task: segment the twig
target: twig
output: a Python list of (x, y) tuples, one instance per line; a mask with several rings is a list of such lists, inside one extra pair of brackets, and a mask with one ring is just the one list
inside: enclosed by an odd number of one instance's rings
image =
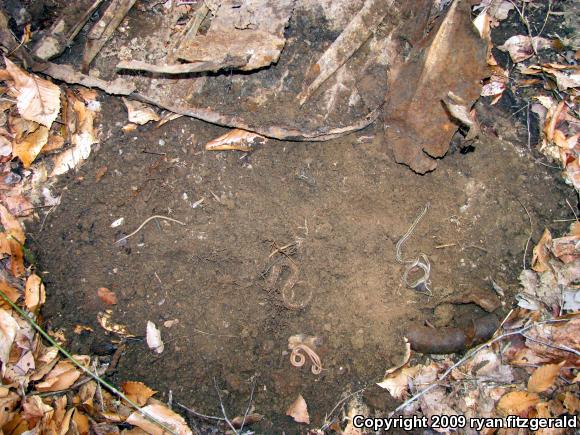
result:
[(543, 345), (551, 348), (560, 350), (573, 353), (574, 354), (578, 356), (580, 356), (580, 352), (572, 348), (565, 346), (560, 346), (549, 343), (529, 336), (530, 335), (522, 334), (522, 336), (531, 341), (536, 342)]
[(44, 338), (52, 345), (58, 349), (62, 354), (84, 373), (93, 379), (99, 384), (105, 387), (110, 391), (125, 401), (141, 415), (161, 428), (171, 434), (178, 435), (175, 431), (156, 418), (144, 411), (141, 407), (112, 385), (85, 367), (56, 341), (23, 310), (14, 303), (4, 292), (0, 290), (0, 296), (25, 320)]
[(256, 383), (253, 380), (252, 385), (249, 401), (244, 416), (242, 420), (241, 426), (239, 430), (240, 434), (241, 432), (242, 434), (245, 421), (248, 415), (252, 404), (255, 387)]
[(214, 386), (218, 395), (222, 412), (224, 419), (226, 422), (234, 432), (234, 434), (238, 435), (238, 432), (228, 418), (225, 409), (222, 399), (220, 391), (216, 380), (214, 376)]
[(223, 421), (225, 421), (225, 418), (221, 417), (211, 416), (202, 414), (197, 412), (192, 409), (189, 408), (178, 402), (175, 402), (176, 405), (188, 412), (200, 418), (212, 420)]
[(531, 216), (528, 210), (525, 205), (521, 202), (519, 198), (515, 198), (525, 211), (528, 217), (530, 226), (530, 233), (528, 238), (527, 239), (524, 252), (523, 259), (523, 268), (525, 271), (526, 267), (526, 260), (528, 248), (533, 234), (533, 225)]
[(364, 387), (348, 395), (340, 400), (339, 401), (328, 414), (325, 415), (325, 419), (326, 423), (322, 426), (321, 431), (325, 431), (331, 424), (328, 420), (339, 406), (345, 402), (345, 401), (354, 396), (364, 391), (367, 387)]
[(147, 223), (154, 219), (160, 219), (169, 221), (177, 223), (185, 226), (186, 224), (178, 220), (164, 216), (159, 215), (155, 215), (148, 218), (134, 231), (128, 235), (121, 238), (114, 243), (118, 243), (131, 237), (138, 233)]
[[(420, 392), (410, 398), (400, 405), (393, 411), (389, 414), (389, 418), (393, 416), (396, 413), (402, 410), (436, 387), (440, 385), (443, 380), (447, 378), (455, 369), (462, 365), (480, 351), (489, 347), (496, 342), (513, 335), (524, 335), (523, 333), (537, 326), (544, 324), (561, 322), (569, 320), (554, 319), (545, 321), (532, 323), (515, 331), (503, 334), (486, 342), (469, 352), (462, 358), (446, 370), (438, 380)], [(502, 322), (502, 326), (507, 319), (507, 316)]]

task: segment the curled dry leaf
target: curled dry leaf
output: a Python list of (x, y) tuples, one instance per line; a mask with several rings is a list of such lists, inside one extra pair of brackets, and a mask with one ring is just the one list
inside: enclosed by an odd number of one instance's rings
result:
[(97, 295), (105, 304), (109, 305), (113, 305), (117, 304), (117, 298), (115, 293), (108, 289), (104, 287), (102, 287), (97, 290)]
[(28, 277), (26, 283), (25, 290), (24, 294), (25, 298), (24, 302), (27, 309), (33, 312), (37, 311), (46, 301), (46, 296), (45, 287), (38, 275), (33, 274)]
[(528, 412), (540, 402), (540, 398), (537, 394), (524, 391), (513, 391), (502, 396), (497, 405), (498, 411), (504, 415), (516, 415), (524, 417), (527, 416)]
[(245, 427), (256, 423), (262, 420), (264, 417), (263, 415), (256, 413), (252, 413), (244, 417), (242, 416), (238, 416), (234, 418), (233, 418), (231, 422), (234, 427), (238, 429), (242, 427), (242, 425)]
[(393, 398), (400, 400), (404, 399), (408, 393), (408, 383), (409, 377), (411, 377), (421, 368), (418, 366), (410, 369), (407, 367), (411, 356), (411, 346), (407, 338), (404, 338), (405, 342), (405, 354), (401, 363), (401, 364), (386, 370), (384, 380), (376, 384), (382, 388), (387, 389)]
[(32, 163), (36, 158), (48, 141), (49, 129), (43, 126), (39, 126), (35, 131), (23, 137), (21, 141), (15, 142), (13, 148), (13, 154), (21, 160), (25, 168), (29, 168)]
[(553, 386), (556, 379), (564, 362), (558, 364), (548, 364), (537, 368), (534, 372), (530, 377), (528, 381), (528, 391), (532, 393), (540, 393), (545, 391), (549, 389)]
[(42, 418), (46, 414), (53, 411), (53, 408), (43, 402), (41, 397), (37, 395), (32, 395), (25, 398), (22, 404), (22, 408), (21, 417), (28, 423), (28, 427), (35, 427)]
[(141, 125), (143, 125), (151, 121), (159, 121), (160, 119), (159, 115), (155, 112), (153, 108), (143, 103), (136, 101), (123, 98), (123, 101), (127, 109), (128, 113), (128, 118), (129, 122)]
[(298, 395), (295, 401), (290, 405), (286, 411), (286, 415), (292, 417), (296, 422), (301, 423), (309, 424), (310, 420), (307, 408), (307, 405), (302, 395)]
[(69, 106), (72, 106), (74, 119), (70, 119), (69, 123), (72, 128), (71, 144), (74, 146), (55, 156), (53, 160), (54, 166), (50, 176), (54, 176), (63, 174), (76, 167), (89, 157), (93, 144), (98, 142), (94, 127), (95, 112), (87, 108), (83, 102), (71, 94), (69, 97)]
[(162, 340), (160, 331), (153, 322), (149, 321), (147, 322), (146, 337), (147, 343), (149, 348), (160, 354), (164, 351), (164, 344)]
[(2, 362), (2, 372), (3, 374), (6, 368), (6, 364), (9, 360), (10, 351), (11, 349), (17, 333), (20, 328), (17, 322), (6, 310), (0, 309), (0, 362)]
[(251, 151), (259, 143), (263, 143), (266, 139), (264, 136), (241, 129), (233, 129), (227, 133), (209, 142), (205, 146), (205, 150), (218, 151), (230, 150), (245, 151)]
[(149, 398), (153, 396), (157, 392), (151, 389), (141, 382), (128, 381), (123, 383), (121, 387), (123, 391), (129, 399), (136, 403), (140, 406), (144, 406)]
[[(152, 404), (142, 408), (142, 412), (156, 419), (171, 429), (178, 435), (189, 435), (193, 433), (188, 427), (184, 419), (179, 415), (171, 410), (160, 404)], [(142, 429), (152, 435), (163, 435), (168, 433), (137, 411), (135, 411), (127, 418), (126, 422)]]
[(552, 237), (550, 231), (546, 228), (540, 240), (533, 250), (532, 269), (537, 272), (544, 272), (549, 270), (550, 249), (552, 241)]
[(112, 314), (112, 310), (107, 310), (104, 312), (98, 312), (97, 319), (99, 323), (106, 331), (115, 333), (121, 336), (128, 337), (134, 337), (134, 335), (129, 333), (126, 326), (116, 323), (111, 320)]
[(54, 84), (33, 74), (30, 74), (21, 69), (8, 59), (4, 57), (6, 69), (10, 74), (13, 82), (13, 86), (17, 96), (17, 109), (24, 119), (37, 122), (48, 128), (49, 128), (57, 117), (60, 110), (60, 88)]
[[(0, 290), (7, 296), (9, 300), (15, 303), (21, 296), (19, 291), (8, 283), (2, 279), (0, 279)], [(0, 307), (9, 306), (4, 298), (0, 298)], [(1, 252), (4, 253), (6, 252)]]
[(81, 374), (80, 370), (75, 367), (72, 362), (66, 360), (58, 362), (56, 366), (51, 370), (45, 378), (44, 381), (36, 385), (36, 389), (41, 392), (51, 392), (60, 391), (69, 388), (73, 383), (77, 381)]
[(506, 40), (503, 45), (497, 47), (500, 51), (508, 52), (514, 63), (518, 63), (531, 57), (538, 51), (543, 49), (552, 47), (552, 42), (548, 39), (536, 36), (532, 38), (522, 35), (515, 35)]

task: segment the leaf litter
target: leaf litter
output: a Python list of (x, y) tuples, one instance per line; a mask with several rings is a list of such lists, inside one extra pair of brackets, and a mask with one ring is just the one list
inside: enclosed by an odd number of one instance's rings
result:
[[(523, 271), (520, 306), (509, 313), (493, 336), (455, 363), (449, 358), (428, 360), (423, 364), (411, 365), (411, 344), (407, 342), (403, 364), (388, 370), (379, 385), (397, 399), (406, 401), (396, 411), (405, 413), (420, 412), (426, 415), (462, 413), (468, 417), (506, 415), (540, 416), (552, 419), (578, 410), (578, 358), (579, 348), (578, 296), (579, 230), (575, 221), (568, 234), (553, 239), (548, 229), (534, 249), (532, 269)], [(44, 431), (73, 427), (80, 433), (121, 424), (131, 424), (151, 433), (163, 433), (168, 428), (174, 433), (191, 433), (183, 418), (151, 397), (156, 393), (140, 382), (126, 382), (122, 388), (126, 398), (144, 408), (133, 411), (122, 402), (114, 404), (114, 397), (106, 390), (100, 391), (84, 370), (100, 363), (90, 356), (74, 356), (82, 366), (58, 357), (58, 348), (45, 346), (9, 303), (0, 309), (1, 359), (3, 376), (19, 380), (17, 385), (2, 386), (0, 397), (3, 405), (2, 426), (19, 427), (24, 422), (29, 430)], [(35, 203), (43, 197), (32, 191), (31, 179), (36, 173), (48, 184), (50, 178), (70, 171), (89, 157), (93, 145), (99, 142), (94, 127), (98, 106), (85, 100), (86, 88), (73, 92), (26, 71), (5, 58), (6, 70), (2, 77), (16, 102), (3, 109), (9, 113), (2, 155), (17, 157), (29, 172), (16, 184)], [(480, 94), (497, 102), (508, 88), (522, 84), (542, 85), (531, 110), (540, 117), (542, 126), (540, 151), (561, 165), (567, 182), (579, 190), (577, 87), (579, 83), (577, 66), (563, 63), (567, 59), (561, 55), (557, 62), (540, 62), (524, 65), (524, 61), (537, 61), (539, 51), (554, 49), (555, 42), (541, 36), (513, 35), (497, 48), (507, 51), (518, 68), (510, 71), (500, 68), (488, 51), (487, 62), (492, 71)], [(45, 289), (39, 277), (25, 266), (24, 231), (12, 212), (26, 196), (14, 195), (11, 207), (0, 207), (2, 255), (9, 258), (8, 272), (22, 283), (17, 289), (3, 281), (1, 289), (6, 301), (19, 302), (35, 319), (46, 298)], [(480, 14), (474, 22), (483, 41), (499, 23), (521, 9), (512, 1), (486, 0), (473, 9)], [(442, 98), (453, 118), (469, 130), (468, 139), (473, 139), (479, 130), (471, 109), (473, 98), (458, 95), (446, 88)], [(323, 82), (342, 66), (369, 36), (363, 33), (353, 46), (316, 78), (302, 96), (305, 102)], [(112, 93), (131, 93), (121, 86), (114, 92), (112, 84), (52, 65), (45, 73), (98, 87)], [(233, 141), (217, 144), (215, 149), (251, 150), (246, 141), (253, 142), (256, 129), (242, 128)], [(423, 156), (403, 156), (398, 159), (419, 172), (429, 171), (433, 163), (420, 158), (438, 157), (439, 151), (431, 149)], [(107, 309), (98, 319), (105, 330), (125, 338), (133, 337), (127, 327), (112, 321), (113, 312)], [(141, 124), (162, 118), (140, 102), (137, 109), (128, 107), (130, 121)], [(297, 422), (310, 424), (305, 398), (300, 395), (286, 412)], [(146, 342), (157, 353), (164, 352), (161, 334), (153, 322), (147, 322)], [(75, 397), (63, 395), (53, 400), (39, 395), (20, 396), (26, 388), (31, 392), (74, 391)], [(68, 134), (62, 139), (53, 125), (60, 113)], [(114, 293), (102, 287), (98, 296), (107, 304), (114, 304)], [(265, 130), (267, 137), (284, 137), (302, 133)], [(440, 48), (433, 44), (427, 63), (436, 61)], [(282, 49), (284, 41), (274, 39), (276, 51)], [(120, 9), (130, 9), (133, 2), (124, 2)], [(277, 61), (276, 53), (272, 58), (264, 57), (258, 61)], [(235, 427), (243, 426), (248, 416), (243, 416)], [(346, 128), (335, 130), (337, 135), (353, 130)], [(514, 377), (515, 370), (525, 374), (524, 379)], [(195, 111), (181, 110), (185, 115), (196, 116)], [(509, 75), (532, 76), (533, 80), (514, 77)], [(347, 425), (343, 433), (351, 433), (353, 427)], [(201, 116), (216, 119), (210, 111)], [(75, 386), (80, 379), (88, 379), (83, 385)], [(349, 410), (357, 410), (357, 404), (349, 404)], [(334, 58), (333, 52), (326, 52), (326, 58)], [(247, 59), (248, 68), (258, 68)], [(52, 168), (48, 177), (44, 164)], [(247, 128), (247, 123), (234, 123)], [(92, 54), (85, 59), (90, 64)]]

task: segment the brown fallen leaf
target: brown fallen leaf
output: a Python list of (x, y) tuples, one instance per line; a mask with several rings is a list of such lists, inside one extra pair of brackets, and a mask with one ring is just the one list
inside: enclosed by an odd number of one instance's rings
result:
[(580, 399), (574, 394), (569, 391), (565, 393), (563, 403), (564, 407), (567, 409), (570, 414), (577, 415), (580, 411)]
[(4, 197), (4, 203), (12, 215), (16, 217), (22, 217), (30, 215), (34, 211), (34, 207), (29, 199), (21, 195), (16, 195), (12, 196)]
[(29, 168), (31, 164), (36, 158), (48, 141), (49, 129), (43, 126), (39, 126), (34, 132), (23, 137), (21, 141), (15, 142), (13, 146), (13, 155), (18, 157), (22, 161), (24, 168)]
[(2, 364), (2, 374), (4, 374), (9, 358), (10, 352), (18, 331), (20, 327), (14, 318), (5, 309), (0, 309), (0, 361)]
[(552, 237), (550, 231), (546, 228), (544, 232), (538, 243), (533, 249), (532, 265), (532, 269), (537, 272), (544, 272), (549, 270), (550, 248), (551, 250)]
[(159, 121), (160, 118), (153, 108), (143, 103), (125, 98), (122, 98), (128, 112), (128, 118), (129, 122), (136, 124), (143, 125), (151, 121)]
[(129, 333), (127, 329), (127, 326), (115, 323), (111, 320), (112, 314), (112, 310), (107, 310), (104, 312), (99, 312), (97, 315), (97, 319), (99, 323), (106, 331), (115, 333), (122, 336), (127, 337), (134, 337), (134, 335)]
[(286, 411), (286, 415), (292, 417), (296, 422), (301, 423), (309, 424), (310, 420), (307, 408), (307, 405), (302, 395), (298, 395), (297, 399), (290, 405)]
[[(18, 299), (19, 299), (21, 295), (19, 291), (8, 283), (2, 279), (0, 279), (0, 289), (11, 301), (16, 303)], [(0, 308), (8, 305), (4, 298), (0, 298)]]
[(20, 114), (25, 119), (37, 122), (50, 129), (50, 127), (59, 114), (60, 108), (60, 88), (52, 82), (41, 78), (33, 74), (30, 74), (18, 67), (11, 61), (8, 58), (4, 57), (6, 69), (11, 75), (13, 83), (11, 83), (16, 94), (17, 100), (17, 107)]
[(58, 362), (56, 366), (52, 369), (42, 382), (36, 385), (36, 389), (41, 392), (51, 392), (63, 390), (69, 388), (73, 383), (77, 381), (81, 374), (81, 372), (74, 366), (72, 362), (66, 360)]
[(498, 411), (504, 415), (516, 415), (526, 417), (529, 411), (537, 405), (541, 400), (537, 394), (524, 391), (513, 391), (502, 396), (497, 405)]
[(101, 166), (97, 171), (95, 175), (95, 181), (98, 182), (105, 176), (108, 170), (109, 169), (105, 166)]
[(528, 381), (528, 391), (534, 393), (540, 393), (545, 391), (549, 389), (553, 386), (556, 379), (564, 362), (558, 364), (547, 364), (536, 369), (530, 377)]
[(136, 403), (140, 406), (144, 406), (149, 398), (153, 396), (157, 392), (151, 389), (141, 382), (126, 381), (121, 386), (123, 391), (129, 399)]
[(36, 312), (46, 301), (46, 296), (45, 287), (38, 275), (32, 274), (27, 279), (25, 288), (24, 297), (25, 297), (24, 302), (27, 309), (32, 312)]
[(521, 35), (514, 35), (509, 38), (504, 44), (497, 47), (500, 51), (508, 52), (514, 63), (518, 63), (533, 56), (535, 52), (543, 49), (552, 47), (552, 41), (538, 36), (533, 37)]
[(233, 129), (227, 133), (209, 142), (205, 146), (205, 150), (218, 151), (231, 150), (244, 151), (252, 151), (257, 143), (263, 143), (267, 138), (255, 133), (240, 129)]
[(46, 414), (53, 411), (53, 408), (43, 402), (41, 397), (37, 395), (32, 395), (26, 397), (22, 404), (22, 408), (21, 417), (27, 422), (29, 427), (35, 427), (38, 423), (44, 416)]
[(117, 298), (115, 293), (104, 287), (102, 287), (97, 290), (97, 295), (101, 300), (103, 302), (108, 305), (116, 305), (117, 303)]
[[(180, 415), (160, 404), (152, 404), (142, 408), (142, 411), (148, 415), (154, 417), (155, 419), (174, 431), (178, 435), (189, 435), (193, 433), (188, 427), (184, 419)], [(126, 422), (142, 429), (152, 435), (163, 435), (167, 433), (159, 426), (145, 417), (137, 411), (135, 411), (127, 418)]]
[(242, 416), (238, 416), (232, 419), (231, 422), (233, 426), (237, 429), (241, 428), (242, 426), (242, 422), (244, 427), (252, 425), (262, 420), (264, 417), (263, 415), (256, 413), (252, 413), (244, 417)]
[(41, 153), (49, 153), (60, 149), (64, 146), (64, 142), (65, 142), (63, 137), (58, 135), (50, 135), (47, 142), (44, 146), (41, 151)]

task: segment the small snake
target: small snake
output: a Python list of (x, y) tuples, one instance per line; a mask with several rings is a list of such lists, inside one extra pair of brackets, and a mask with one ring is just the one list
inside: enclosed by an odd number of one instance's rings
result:
[[(404, 235), (399, 240), (396, 245), (396, 259), (398, 263), (407, 265), (402, 278), (405, 285), (427, 295), (433, 295), (430, 287), (431, 283), (429, 279), (431, 264), (426, 254), (422, 253), (414, 260), (405, 260), (402, 256), (402, 248), (404, 244), (413, 232), (430, 207), (430, 203), (428, 202)], [(420, 268), (424, 272), (423, 276), (413, 282), (409, 282), (408, 277), (411, 271), (416, 268)]]

